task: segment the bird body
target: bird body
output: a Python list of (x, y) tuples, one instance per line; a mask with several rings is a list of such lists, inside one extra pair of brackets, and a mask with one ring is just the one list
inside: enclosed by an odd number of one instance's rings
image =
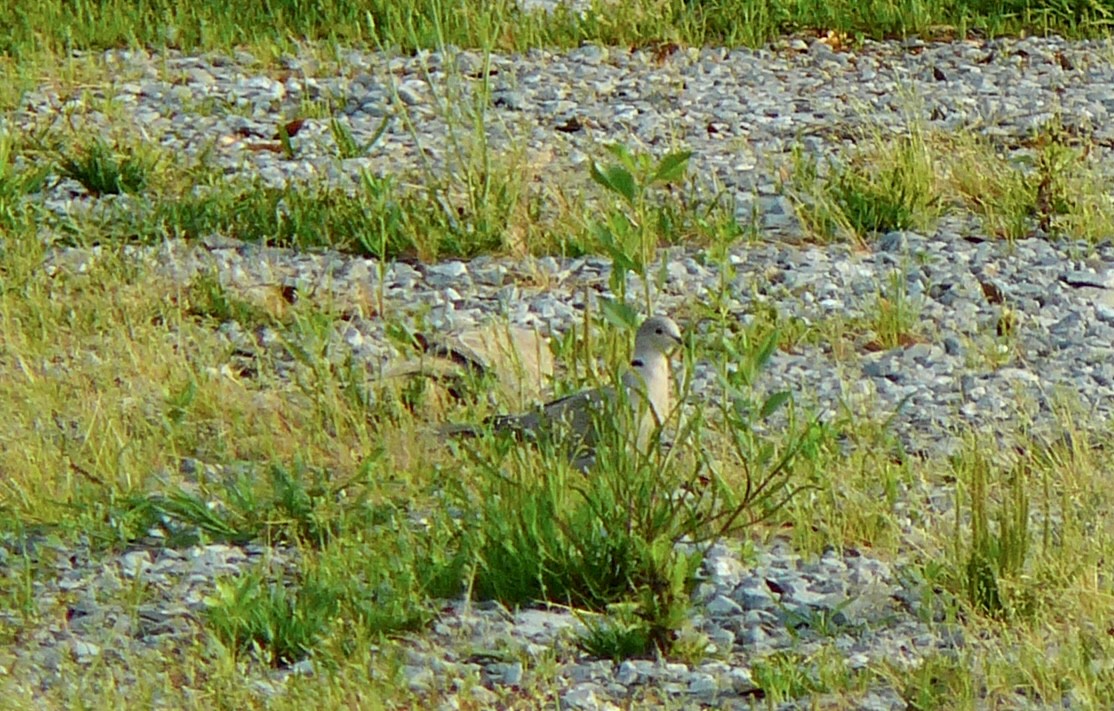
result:
[(634, 406), (639, 427), (638, 444), (640, 450), (645, 450), (655, 429), (661, 425), (669, 414), (672, 407), (672, 377), (668, 355), (662, 352), (646, 353), (639, 357), (636, 349), (636, 356), (632, 358), (631, 369), (623, 375), (623, 384), (630, 396), (630, 403)]
[[(624, 392), (622, 402), (630, 406), (637, 429), (637, 445), (640, 451), (646, 451), (654, 432), (671, 412), (671, 377), (669, 353), (683, 341), (678, 327), (669, 317), (655, 316), (644, 321), (636, 334), (634, 351), (628, 371), (623, 374), (620, 383)], [(598, 418), (623, 414), (615, 411), (617, 396), (616, 390), (609, 386), (577, 392), (547, 403), (535, 411), (516, 415), (500, 415), (486, 421), (495, 431), (509, 431), (531, 436), (560, 433), (567, 436), (574, 458), (582, 457), (585, 451), (592, 450), (598, 438)], [(475, 427), (443, 429), (447, 433), (476, 434)]]

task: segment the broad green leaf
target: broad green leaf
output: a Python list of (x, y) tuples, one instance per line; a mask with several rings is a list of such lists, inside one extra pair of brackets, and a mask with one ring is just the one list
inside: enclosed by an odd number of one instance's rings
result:
[(603, 316), (608, 322), (617, 327), (624, 328), (634, 328), (638, 322), (638, 314), (635, 309), (623, 302), (605, 297), (601, 297), (599, 307)]
[(633, 269), (634, 263), (616, 239), (614, 234), (610, 228), (606, 225), (597, 223), (594, 227), (594, 231), (597, 239), (613, 262), (612, 268), (613, 274), (616, 270), (623, 272)]
[(790, 399), (791, 395), (789, 391), (779, 391), (769, 396), (764, 402), (760, 411), (760, 418), (764, 419), (769, 417), (774, 412), (782, 406)]
[(652, 178), (652, 182), (673, 182), (683, 178), (687, 170), (689, 160), (692, 154), (692, 151), (682, 151), (668, 154), (662, 158), (658, 165), (655, 173)]
[(625, 294), (625, 280), (627, 272), (633, 270), (635, 266), (629, 257), (619, 244), (617, 244), (612, 233), (606, 227), (598, 225), (596, 229), (597, 238), (612, 261), (612, 266), (609, 277), (609, 286), (614, 293)]
[(606, 150), (612, 154), (625, 167), (630, 171), (635, 171), (635, 159), (627, 146), (621, 143), (614, 143), (606, 146)]
[(590, 169), (590, 174), (594, 182), (609, 190), (612, 189), (608, 178), (603, 171), (599, 164), (592, 162), (589, 167)]
[(765, 367), (772, 356), (777, 347), (780, 335), (776, 329), (769, 335), (760, 348), (754, 359), (754, 367), (755, 371), (760, 371)]
[(633, 202), (636, 198), (637, 188), (634, 178), (631, 173), (622, 167), (613, 165), (606, 169), (605, 175), (609, 189), (623, 197), (629, 202)]

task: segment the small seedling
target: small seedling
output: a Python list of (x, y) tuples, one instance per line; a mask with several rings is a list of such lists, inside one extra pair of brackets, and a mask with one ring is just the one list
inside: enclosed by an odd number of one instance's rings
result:
[(868, 325), (876, 335), (877, 340), (874, 345), (883, 350), (887, 350), (911, 344), (916, 341), (916, 328), (919, 321), (920, 305), (909, 296), (904, 273), (900, 271), (893, 271), (889, 278), (889, 288), (878, 294), (875, 308), (869, 310)]
[(613, 204), (604, 220), (593, 224), (592, 231), (599, 244), (612, 259), (610, 282), (612, 292), (625, 301), (627, 272), (641, 276), (645, 285), (645, 308), (652, 308), (646, 269), (653, 260), (661, 237), (659, 233), (660, 219), (665, 213), (653, 207), (651, 190), (671, 185), (684, 179), (692, 152), (686, 151), (667, 154), (657, 161), (645, 154), (634, 154), (623, 144), (611, 144), (607, 149), (617, 161), (607, 165), (591, 164), (590, 169), (591, 178), (619, 200)]

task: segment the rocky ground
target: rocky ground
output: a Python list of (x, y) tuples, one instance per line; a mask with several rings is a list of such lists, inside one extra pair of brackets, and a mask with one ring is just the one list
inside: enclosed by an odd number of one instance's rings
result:
[[(918, 310), (919, 342), (894, 350), (837, 352), (831, 343), (806, 343), (775, 355), (764, 377), (765, 388), (791, 390), (816, 411), (889, 419), (908, 451), (934, 456), (954, 450), (955, 433), (973, 424), (988, 436), (1013, 432), (1022, 417), (1054, 430), (1053, 408), (1066, 400), (1101, 426), (1114, 402), (1114, 304), (1109, 291), (1114, 245), (1030, 238), (1011, 243), (987, 238), (974, 218), (947, 218), (930, 234), (897, 232), (880, 236), (870, 250), (804, 244), (791, 205), (777, 190), (775, 168), (797, 145), (819, 155), (839, 155), (864, 124), (902, 132), (914, 119), (932, 127), (1021, 139), (1054, 116), (1084, 132), (1103, 156), (1113, 138), (1114, 68), (1105, 45), (1044, 39), (942, 43), (873, 43), (841, 52), (822, 42), (789, 41), (769, 50), (680, 49), (670, 54), (594, 47), (490, 58), (489, 128), (494, 148), (524, 139), (545, 180), (580, 175), (602, 142), (619, 141), (657, 151), (681, 145), (693, 151), (692, 171), (734, 193), (740, 214), (761, 216), (761, 240), (731, 248), (727, 259), (737, 273), (721, 293), (721, 264), (694, 247), (662, 250), (667, 276), (656, 295), (661, 311), (693, 314), (695, 304), (717, 298), (743, 322), (761, 308), (807, 323), (862, 317), (876, 307), (879, 290), (896, 278)], [(123, 108), (117, 114), (174, 151), (190, 156), (204, 150), (232, 176), (254, 175), (270, 184), (324, 178), (344, 185), (365, 168), (381, 173), (445, 158), (448, 149), (443, 97), (471, 93), (484, 58), (467, 52), (400, 57), (352, 51), (336, 62), (290, 56), (282, 73), (263, 69), (250, 57), (108, 54), (117, 79), (93, 90)], [(712, 661), (693, 666), (657, 661), (601, 662), (562, 652), (556, 692), (564, 706), (587, 709), (660, 702), (692, 707), (745, 708), (758, 697), (754, 660), (785, 650), (806, 655), (823, 645), (838, 650), (853, 669), (884, 659), (914, 665), (923, 655), (961, 648), (967, 640), (939, 623), (895, 565), (854, 549), (805, 560), (781, 543), (746, 564), (727, 546), (715, 548), (697, 592), (694, 623), (716, 648)], [(315, 284), (354, 298), (381, 288), (400, 313), (423, 313), (427, 328), (462, 328), (492, 316), (556, 333), (574, 324), (588, 294), (607, 294), (610, 264), (605, 258), (496, 258), (387, 266), (337, 253), (307, 254), (233, 243), (214, 236), (206, 246), (176, 242), (138, 251), (176, 280), (213, 267), (225, 283), (241, 286)], [(35, 582), (35, 601), (49, 608), (62, 596), (69, 601), (70, 619), (47, 623), (0, 652), (0, 669), (34, 686), (58, 683), (60, 655), (86, 664), (193, 633), (214, 574), (244, 569), (264, 553), (252, 547), (207, 546), (183, 550), (137, 550), (107, 560), (43, 543), (32, 555), (49, 558), (56, 575)], [(494, 706), (531, 671), (520, 663), (477, 657), (466, 650), (511, 644), (533, 657), (560, 646), (579, 622), (571, 613), (452, 603), (428, 633), (414, 639), (405, 677), (421, 693), (450, 690), (464, 675), (481, 674), (476, 701)], [(344, 114), (357, 136), (367, 139), (401, 101), (417, 131), (395, 120), (367, 157), (338, 161), (325, 122), (312, 121), (296, 136), (297, 160), (247, 147), (270, 138), (283, 107), (324, 96), (344, 98)], [(337, 323), (335, 341), (376, 369), (397, 358), (374, 315)], [(82, 100), (44, 85), (0, 123), (23, 127)], [(76, 182), (62, 181), (44, 198), (59, 211), (96, 208)], [(865, 692), (857, 708), (905, 708), (898, 690), (885, 685)], [(95, 248), (58, 250), (47, 268), (81, 270), (98, 252)], [(158, 594), (133, 612), (117, 599), (137, 574)], [(280, 694), (287, 675), (314, 673), (305, 663), (257, 680), (262, 693)], [(1017, 321), (1013, 337), (1004, 342), (999, 328), (1005, 304)], [(708, 364), (697, 364), (697, 393), (712, 375)], [(83, 119), (93, 125), (122, 119), (92, 113)], [(258, 340), (229, 328), (228, 339)], [(0, 564), (20, 554), (0, 548)]]

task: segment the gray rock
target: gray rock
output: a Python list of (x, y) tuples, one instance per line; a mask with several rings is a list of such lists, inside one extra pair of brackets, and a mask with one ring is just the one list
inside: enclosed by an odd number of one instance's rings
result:
[(90, 664), (101, 655), (101, 647), (91, 642), (78, 639), (73, 639), (71, 647), (74, 657), (79, 664)]
[(746, 610), (770, 610), (776, 605), (776, 601), (771, 592), (764, 581), (756, 581), (752, 580), (735, 589), (731, 596)]
[(719, 594), (704, 606), (710, 616), (727, 616), (739, 613), (742, 609), (739, 603), (724, 595)]
[(411, 691), (416, 692), (430, 691), (434, 686), (436, 678), (434, 672), (431, 668), (420, 666), (412, 666), (408, 665), (403, 667), (402, 672), (406, 685)]
[(621, 684), (628, 686), (635, 684), (640, 679), (640, 674), (636, 666), (628, 660), (624, 660), (619, 666), (616, 676), (616, 680)]
[(695, 673), (690, 677), (687, 691), (693, 695), (708, 696), (715, 695), (719, 690), (719, 685), (715, 677), (711, 674)]
[(521, 684), (523, 675), (523, 667), (521, 663), (515, 662), (516, 663), (494, 664), (488, 666), (487, 670), (489, 674), (498, 679), (503, 684), (511, 686), (516, 686)]
[(602, 688), (595, 684), (580, 684), (563, 694), (562, 699), (564, 705), (576, 709), (582, 709), (586, 711), (608, 711), (617, 710), (619, 707), (609, 701), (603, 700), (597, 696), (597, 690), (602, 691)]
[[(1100, 44), (1049, 38), (954, 43), (868, 41), (836, 51), (825, 41), (788, 40), (762, 50), (693, 47), (658, 60), (650, 52), (598, 47), (483, 56), (451, 49), (412, 55), (344, 50), (336, 67), (309, 52), (280, 59), (292, 76), (282, 80), (250, 55), (210, 56), (114, 50), (96, 54), (114, 77), (62, 98), (52, 80), (33, 86), (3, 120), (12, 131), (34, 135), (42, 116), (64, 115), (77, 133), (147, 135), (185, 166), (204, 159), (216, 174), (277, 189), (325, 180), (343, 190), (358, 190), (364, 173), (395, 178), (400, 189), (422, 197), (429, 181), (464, 177), (449, 132), (479, 92), (477, 75), (490, 63), (491, 101), (485, 108), (486, 147), (491, 156), (522, 154), (543, 221), (555, 188), (579, 190), (591, 161), (608, 161), (599, 145), (620, 141), (656, 156), (680, 136), (693, 153), (689, 173), (696, 195), (721, 195), (756, 238), (727, 247), (723, 258), (701, 245), (661, 249), (646, 270), (654, 307), (670, 312), (715, 307), (733, 333), (769, 315), (820, 336), (776, 353), (754, 387), (763, 394), (789, 389), (817, 411), (881, 420), (904, 452), (944, 458), (964, 445), (955, 435), (969, 427), (1005, 451), (1019, 420), (1056, 435), (1055, 393), (1072, 393), (1088, 416), (1080, 426), (1104, 434), (1114, 399), (1114, 239), (1092, 245), (1071, 238), (998, 240), (973, 215), (950, 211), (925, 235), (905, 230), (868, 237), (867, 250), (808, 242), (788, 177), (796, 156), (814, 162), (821, 177), (851, 156), (843, 136), (858, 135), (867, 106), (871, 130), (898, 137), (924, 119), (937, 131), (974, 131), (1016, 159), (1032, 159), (1018, 146), (1055, 112), (1079, 136), (1094, 128), (1094, 163), (1101, 172), (1111, 161), (1109, 117), (1114, 74)], [(879, 560), (852, 551), (802, 558), (783, 544), (757, 545), (745, 561), (728, 544), (712, 547), (687, 620), (731, 666), (725, 671), (632, 659), (617, 665), (585, 658), (575, 647), (582, 628), (574, 613), (449, 604), (437, 622), (405, 644), (429, 645), (403, 668), (401, 681), (418, 695), (436, 694), (467, 677), (494, 686), (517, 685), (526, 674), (518, 662), (461, 662), (477, 649), (503, 649), (556, 667), (554, 686), (564, 703), (581, 709), (629, 705), (628, 686), (685, 699), (693, 688), (746, 693), (752, 683), (747, 666), (754, 657), (781, 649), (809, 649), (815, 630), (787, 631), (786, 619), (825, 620), (838, 628), (827, 641), (854, 669), (885, 662), (912, 668), (959, 643), (944, 619)], [(300, 298), (325, 299), (345, 313), (328, 334), (329, 357), (381, 374), (401, 356), (385, 321), (412, 329), (471, 328), (491, 317), (561, 337), (609, 296), (612, 265), (608, 257), (497, 257), (423, 265), (380, 264), (344, 255), (265, 248), (219, 234), (128, 247), (126, 254), (178, 287), (209, 273), (235, 296), (294, 286)], [(35, 579), (34, 606), (44, 620), (0, 653), (0, 666), (21, 675), (19, 688), (40, 690), (72, 660), (109, 666), (147, 650), (192, 639), (219, 577), (240, 575), (265, 561), (296, 567), (296, 554), (262, 544), (124, 553), (43, 549), (58, 567)], [(91, 216), (106, 225), (145, 208), (135, 197), (95, 196), (73, 179), (56, 179), (28, 198), (41, 212), (37, 232), (48, 246), (43, 272), (68, 279), (89, 278), (108, 253), (102, 248), (67, 248), (69, 226)], [(408, 120), (390, 121), (366, 157), (339, 162), (324, 121), (310, 121), (295, 138), (293, 158), (260, 147), (273, 140), (277, 120), (309, 101), (325, 104), (340, 96), (353, 134), (365, 141), (395, 111)], [(916, 306), (914, 344), (881, 354), (861, 351), (894, 278)], [(280, 329), (230, 323), (212, 329), (219, 344), (274, 362), (277, 377), (295, 381), (299, 372)], [(938, 483), (901, 481), (892, 522), (914, 539), (925, 521), (954, 514), (952, 492)], [(301, 663), (282, 673), (246, 671), (245, 687), (276, 696), (288, 677), (313, 668)], [(443, 213), (466, 238), (472, 206), (454, 182)], [(185, 460), (173, 474), (188, 484), (239, 474)], [(720, 391), (713, 364), (698, 361), (691, 372), (695, 397)], [(877, 687), (856, 701), (866, 708), (901, 708), (900, 694)], [(472, 703), (492, 708), (505, 700), (488, 688), (474, 687)], [(918, 118), (893, 96), (912, 91), (930, 115)], [(134, 612), (119, 602), (138, 578), (145, 598)], [(79, 446), (82, 428), (60, 426), (58, 436)], [(49, 626), (61, 604), (70, 616), (65, 632)], [(693, 329), (703, 347), (715, 334), (704, 322)], [(24, 553), (12, 546), (0, 564), (19, 565)], [(121, 107), (111, 119), (88, 96)], [(631, 275), (625, 286), (641, 300), (643, 281)], [(1017, 328), (999, 334), (1006, 308)], [(844, 344), (827, 337), (842, 328), (853, 333)], [(762, 425), (776, 430), (786, 422), (777, 415)]]

